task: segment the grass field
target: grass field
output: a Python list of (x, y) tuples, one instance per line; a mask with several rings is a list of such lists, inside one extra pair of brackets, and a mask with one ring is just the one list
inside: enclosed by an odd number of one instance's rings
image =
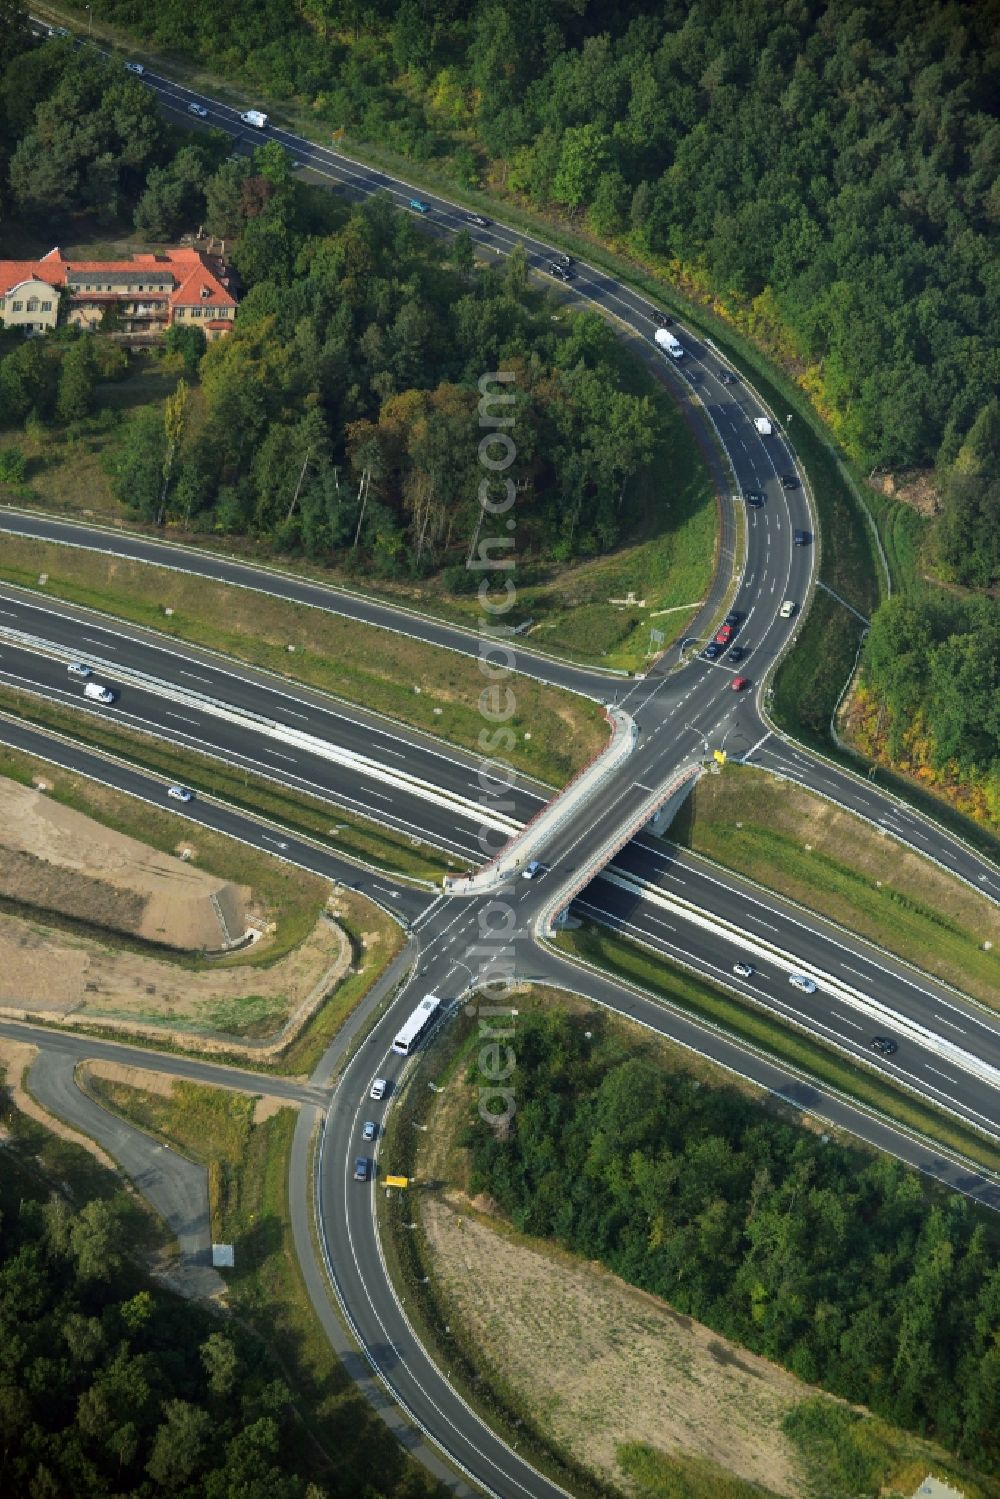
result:
[(859, 819), (799, 787), (748, 767), (727, 765), (721, 775), (703, 778), (680, 810), (670, 830), (672, 839), (838, 922), (992, 1006), (1000, 1007), (1000, 912), (991, 901)]
[(784, 1063), (799, 1070), (891, 1120), (996, 1172), (1000, 1172), (1000, 1147), (866, 1067), (852, 1063), (849, 1059), (766, 1012), (664, 961), (639, 946), (591, 925), (559, 934), (554, 941), (559, 948), (669, 1001), (680, 1009), (700, 1017)]
[[(177, 639), (210, 648), (321, 689), (476, 753), (484, 722), (479, 704), (486, 682), (476, 659), (427, 645), (398, 634), (266, 595), (159, 568), (24, 538), (5, 536), (0, 557), (0, 578), (155, 629)], [(607, 731), (600, 707), (590, 701), (524, 677), (511, 678), (517, 708), (508, 725), (518, 738), (509, 758), (519, 768), (553, 785), (561, 785), (607, 741)], [(37, 580), (45, 572), (49, 579), (42, 589)]]
[[(0, 710), (140, 766), (170, 782), (181, 782), (294, 832), (304, 834), (337, 853), (410, 878), (434, 881), (450, 870), (465, 867), (461, 862), (394, 831), (379, 827), (337, 807), (335, 803), (292, 790), (192, 750), (188, 750), (90, 714), (80, 714), (34, 695), (0, 687)], [(173, 818), (174, 842), (183, 834), (184, 824)]]

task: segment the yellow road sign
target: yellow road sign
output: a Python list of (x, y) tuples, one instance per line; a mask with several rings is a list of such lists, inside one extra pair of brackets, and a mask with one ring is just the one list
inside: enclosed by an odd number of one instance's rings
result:
[(713, 753), (714, 760), (721, 765), (726, 764), (727, 756), (725, 751), (717, 749)]
[(385, 1185), (391, 1187), (406, 1188), (409, 1183), (409, 1179), (403, 1176), (388, 1175), (384, 1179)]

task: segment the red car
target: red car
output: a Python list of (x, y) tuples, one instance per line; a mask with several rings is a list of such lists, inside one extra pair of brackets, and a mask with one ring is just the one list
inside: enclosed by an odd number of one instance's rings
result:
[(721, 645), (727, 645), (734, 633), (733, 627), (729, 625), (724, 624), (715, 637), (716, 642)]
[(732, 680), (731, 685), (732, 690), (739, 692), (746, 688), (749, 684), (749, 680), (741, 676), (737, 676)]

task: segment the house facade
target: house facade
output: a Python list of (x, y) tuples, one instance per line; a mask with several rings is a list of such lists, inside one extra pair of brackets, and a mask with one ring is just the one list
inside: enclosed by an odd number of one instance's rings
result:
[(144, 341), (163, 333), (175, 322), (200, 326), (209, 342), (227, 334), (234, 324), (236, 301), (225, 265), (193, 248), (179, 248), (158, 253), (134, 255), (130, 261), (88, 262), (66, 260), (57, 248), (36, 262), (0, 261), (0, 320), (6, 328), (20, 328), (27, 334), (38, 334), (55, 327), (61, 316), (65, 322), (92, 330), (103, 326), (110, 310), (114, 315), (113, 330), (124, 337), (142, 337)]

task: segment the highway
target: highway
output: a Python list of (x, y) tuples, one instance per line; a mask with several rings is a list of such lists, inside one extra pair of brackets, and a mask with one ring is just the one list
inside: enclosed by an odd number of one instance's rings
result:
[[(771, 671), (794, 640), (813, 587), (815, 548), (793, 545), (794, 531), (817, 532), (806, 481), (781, 430), (764, 437), (753, 424), (764, 408), (714, 350), (681, 326), (684, 359), (666, 366), (651, 341), (658, 310), (607, 274), (581, 264), (570, 292), (573, 301), (601, 309), (637, 338), (640, 355), (670, 384), (709, 448), (716, 440), (727, 453), (733, 476), (720, 475), (722, 564), (708, 601), (688, 629), (689, 647), (669, 652), (647, 677), (623, 681), (517, 648), (518, 671), (603, 701), (613, 693), (639, 726), (637, 745), (623, 772), (601, 785), (582, 816), (558, 827), (541, 853), (548, 868), (542, 880), (509, 882), (500, 900), (437, 897), (363, 874), (320, 847), (202, 798), (181, 813), (365, 891), (402, 917), (415, 936), (415, 971), (367, 1040), (346, 1062), (325, 1119), (316, 1171), (317, 1221), (343, 1312), (379, 1377), (417, 1424), (480, 1487), (509, 1499), (561, 1492), (501, 1441), (465, 1405), (415, 1337), (388, 1277), (378, 1237), (373, 1186), (352, 1181), (361, 1119), (385, 1119), (406, 1064), (388, 1049), (399, 1022), (424, 991), (456, 1002), (482, 981), (483, 943), (510, 957), (514, 975), (570, 989), (660, 1032), (998, 1210), (998, 1183), (694, 1019), (612, 978), (583, 970), (535, 938), (536, 923), (553, 893), (583, 881), (580, 906), (734, 989), (732, 949), (754, 943), (756, 972), (743, 989), (870, 1066), (877, 1066), (998, 1134), (997, 1027), (986, 1012), (843, 933), (643, 838), (618, 849), (650, 798), (684, 766), (715, 748), (783, 773), (873, 821), (998, 900), (996, 869), (956, 838), (851, 774), (785, 741), (767, 722), (764, 693)], [(148, 689), (150, 643), (116, 624), (113, 658), (148, 679), (129, 682), (111, 713), (280, 779), (296, 777), (346, 806), (349, 796), (379, 822), (462, 843), (454, 806), (434, 831), (435, 803), (403, 784), (391, 791), (375, 771), (344, 760), (349, 741), (383, 762), (392, 744), (416, 780), (456, 798), (472, 780), (468, 757), (442, 751), (284, 682), (279, 690), (229, 666), (208, 683), (238, 720), (184, 699), (185, 724), (168, 723), (168, 697)], [(0, 528), (155, 563), (289, 598), (465, 654), (478, 654), (476, 635), (425, 616), (278, 572), (147, 537), (8, 510), (0, 514)], [(414, 189), (278, 129), (267, 130), (310, 169), (358, 197), (384, 191), (405, 208)], [(81, 706), (61, 662), (26, 644), (0, 643), (4, 679)], [(434, 233), (468, 228), (482, 251), (502, 253), (521, 242), (537, 271), (552, 254), (538, 239), (496, 226), (472, 228), (464, 211), (421, 190)], [(274, 736), (244, 715), (287, 716), (292, 703), (338, 751), (275, 764)], [(873, 1057), (865, 1041), (878, 1028), (845, 996), (855, 983), (862, 1000), (896, 1005), (913, 1028), (892, 1058)], [(75, 768), (158, 802), (163, 786), (74, 745), (58, 747)], [(835, 991), (793, 996), (780, 965), (760, 954), (770, 942), (824, 972), (838, 964)], [(245, 137), (237, 112), (147, 72), (143, 79), (186, 124), (192, 98), (209, 108), (209, 120)], [(744, 661), (706, 660), (700, 650), (727, 607), (736, 610)], [(54, 758), (52, 739), (4, 719), (0, 737)], [(23, 630), (30, 606), (6, 589), (0, 624)], [(705, 928), (706, 911), (740, 928), (739, 943)], [(643, 891), (594, 874), (612, 858)], [(55, 607), (39, 608), (31, 636), (49, 641)], [(164, 645), (156, 661), (180, 673), (184, 650)], [(380, 1104), (367, 1097), (376, 1072), (394, 1084)], [(545, 793), (524, 783), (516, 791), (519, 812)], [(293, 1211), (301, 1215), (306, 1183), (292, 1181)], [(499, 940), (492, 920), (499, 907), (510, 917)], [(666, 908), (677, 887), (692, 910)], [(731, 691), (736, 674), (750, 679), (746, 693)], [(743, 504), (748, 490), (764, 496), (759, 508)], [(784, 598), (796, 605), (789, 619), (778, 614)]]

